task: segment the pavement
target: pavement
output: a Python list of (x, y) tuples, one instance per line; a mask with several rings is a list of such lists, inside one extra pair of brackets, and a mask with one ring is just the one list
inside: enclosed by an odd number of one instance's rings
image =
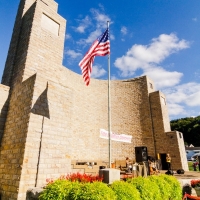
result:
[[(191, 180), (196, 179), (200, 179), (200, 171), (185, 171), (184, 174), (178, 174), (175, 172), (173, 176), (178, 179), (181, 183), (184, 183), (186, 180), (189, 184)], [(165, 174), (166, 170), (161, 170), (160, 172), (161, 174)]]
[[(190, 184), (190, 181), (196, 179), (200, 179), (200, 171), (185, 171), (184, 174), (179, 174), (175, 173), (173, 176), (178, 179), (178, 180), (181, 184), (182, 188), (185, 184)], [(196, 193), (196, 192), (192, 187), (192, 193), (191, 195), (197, 196)], [(161, 170), (160, 172), (161, 174), (165, 174), (166, 170)]]

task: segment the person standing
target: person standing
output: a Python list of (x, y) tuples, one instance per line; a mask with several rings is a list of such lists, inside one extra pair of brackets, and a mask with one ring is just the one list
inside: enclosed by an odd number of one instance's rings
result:
[(129, 158), (127, 156), (126, 158), (126, 167), (128, 171), (128, 172), (132, 172), (132, 164)]
[(168, 171), (171, 170), (171, 158), (169, 152), (166, 156), (166, 160), (168, 169)]
[(198, 156), (198, 161), (197, 159), (199, 170), (200, 172), (200, 156)]

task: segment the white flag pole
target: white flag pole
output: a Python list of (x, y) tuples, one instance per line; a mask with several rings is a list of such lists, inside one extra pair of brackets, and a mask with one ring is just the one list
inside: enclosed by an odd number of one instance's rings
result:
[[(111, 168), (111, 119), (110, 106), (111, 108), (110, 103), (110, 99), (111, 101), (110, 94), (110, 52), (108, 55), (108, 127), (109, 141), (108, 139), (109, 143), (109, 168)], [(107, 21), (108, 35), (109, 33), (109, 21)]]

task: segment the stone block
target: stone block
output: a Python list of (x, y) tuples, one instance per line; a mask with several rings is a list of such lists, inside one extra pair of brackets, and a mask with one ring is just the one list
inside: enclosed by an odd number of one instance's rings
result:
[(120, 180), (120, 170), (111, 168), (107, 168), (105, 169), (100, 169), (99, 172), (99, 176), (102, 177), (103, 177), (103, 182), (109, 184), (111, 184), (115, 181)]
[(31, 188), (27, 190), (26, 196), (26, 200), (38, 200), (39, 198), (40, 193), (44, 190), (41, 188), (33, 187), (35, 188)]

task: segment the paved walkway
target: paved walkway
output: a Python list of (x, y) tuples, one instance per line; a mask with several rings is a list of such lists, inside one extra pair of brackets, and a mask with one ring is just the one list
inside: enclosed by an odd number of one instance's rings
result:
[[(185, 179), (200, 179), (200, 171), (185, 171), (185, 173), (183, 174), (174, 174), (175, 177), (180, 180)], [(166, 174), (164, 173), (168, 170), (161, 170), (160, 173), (162, 174)]]
[[(186, 184), (190, 184), (190, 181), (194, 179), (200, 179), (200, 171), (187, 171), (183, 174), (174, 174), (173, 176), (177, 178), (181, 184), (181, 186), (184, 186)], [(195, 191), (196, 190), (192, 189), (192, 195), (197, 196)], [(166, 170), (165, 171), (163, 170), (160, 171), (161, 174), (165, 174)]]

